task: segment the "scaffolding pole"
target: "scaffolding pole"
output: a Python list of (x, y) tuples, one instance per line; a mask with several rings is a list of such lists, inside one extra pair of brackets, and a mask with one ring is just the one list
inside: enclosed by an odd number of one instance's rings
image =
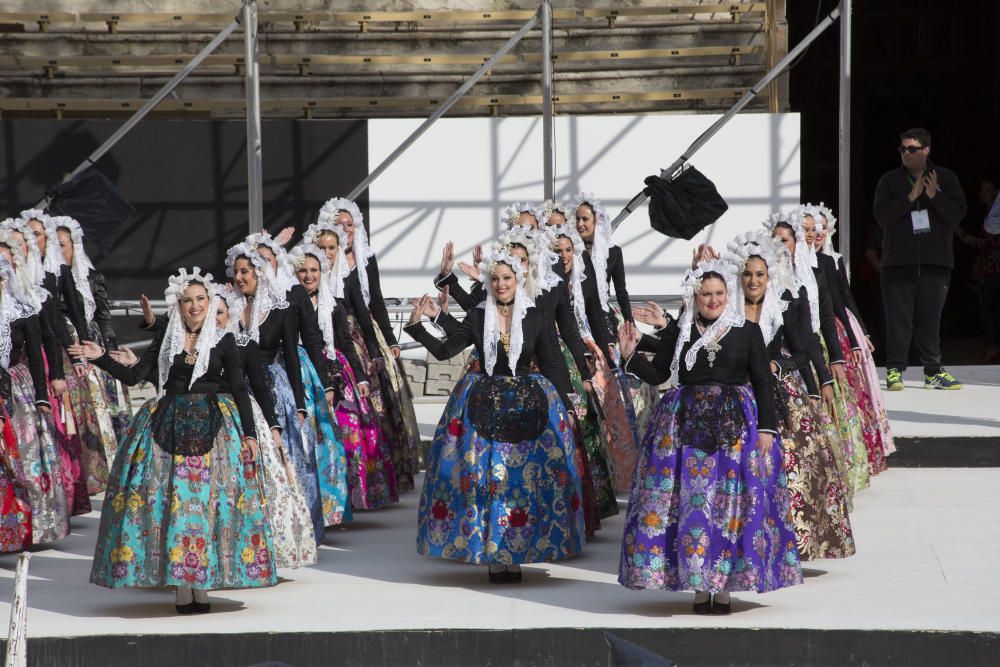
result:
[(848, 276), (850, 276), (851, 244), (851, 192), (850, 171), (851, 149), (851, 79), (852, 61), (851, 52), (852, 0), (841, 0), (840, 49), (839, 118), (839, 162), (838, 185), (838, 208), (840, 240), (840, 250)]
[(544, 200), (550, 200), (554, 198), (554, 167), (555, 163), (553, 121), (553, 82), (552, 49), (552, 8), (550, 0), (545, 0), (540, 7), (542, 22), (542, 82), (543, 112), (543, 184)]
[[(98, 161), (105, 154), (182, 82), (199, 65), (224, 41), (239, 27), (239, 20), (234, 20), (220, 32), (166, 84), (76, 168), (60, 181), (60, 185), (67, 183)], [(36, 204), (36, 208), (44, 207), (47, 203), (46, 198)]]
[[(667, 168), (660, 171), (660, 177), (666, 180), (673, 180), (684, 165), (695, 153), (727, 124), (730, 120), (759, 94), (763, 88), (776, 78), (821, 34), (840, 16), (840, 8), (835, 9), (808, 34), (795, 48), (790, 51), (733, 106), (728, 110), (691, 144), (682, 155)], [(612, 222), (612, 228), (615, 229), (648, 198), (644, 191), (634, 196)]]
[(347, 195), (348, 199), (355, 200), (397, 159), (415, 142), (487, 73), (494, 67), (497, 62), (519, 43), (526, 34), (536, 27), (538, 20), (537, 12), (489, 59), (428, 118), (412, 133), (380, 164), (360, 183)]
[(246, 0), (243, 7), (245, 63), (246, 115), (246, 142), (248, 181), (248, 227), (251, 234), (263, 231), (262, 169), (262, 147), (261, 136), (259, 70), (257, 34), (258, 25), (256, 0)]

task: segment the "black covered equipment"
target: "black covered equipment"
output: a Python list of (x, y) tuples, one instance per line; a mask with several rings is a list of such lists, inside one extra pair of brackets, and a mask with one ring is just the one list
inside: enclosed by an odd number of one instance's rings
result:
[(687, 164), (677, 177), (670, 181), (664, 179), (659, 176), (650, 176), (645, 179), (646, 187), (643, 192), (649, 197), (649, 214), (651, 227), (657, 231), (670, 237), (689, 240), (702, 230), (715, 222), (727, 210), (728, 206), (712, 182), (694, 167)]

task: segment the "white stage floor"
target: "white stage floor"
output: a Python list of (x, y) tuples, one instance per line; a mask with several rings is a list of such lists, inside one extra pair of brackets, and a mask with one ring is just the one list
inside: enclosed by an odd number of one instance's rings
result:
[[(330, 632), (354, 630), (585, 627), (638, 628), (697, 627), (950, 630), (995, 631), (1000, 627), (1000, 571), (995, 562), (1000, 546), (1000, 469), (893, 469), (873, 480), (873, 487), (858, 495), (853, 520), (859, 554), (847, 560), (807, 563), (807, 583), (763, 596), (744, 594), (737, 596), (736, 613), (729, 617), (697, 617), (690, 612), (690, 594), (627, 591), (616, 583), (622, 516), (606, 521), (598, 537), (580, 557), (556, 564), (527, 567), (522, 585), (495, 586), (487, 583), (485, 569), (418, 557), (414, 548), (416, 492), (405, 495), (403, 503), (387, 510), (359, 515), (346, 529), (328, 530), (318, 566), (281, 573), (286, 581), (273, 589), (228, 591), (213, 594), (213, 611), (209, 616), (185, 617), (174, 614), (172, 592), (165, 590), (107, 590), (87, 583), (99, 515), (74, 518), (73, 536), (32, 555), (28, 588), (28, 637), (205, 633)], [(0, 555), (0, 618), (7, 618), (17, 555)]]

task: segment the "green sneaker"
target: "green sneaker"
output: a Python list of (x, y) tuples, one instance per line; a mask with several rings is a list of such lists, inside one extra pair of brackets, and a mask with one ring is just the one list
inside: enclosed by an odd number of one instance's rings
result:
[(901, 370), (894, 368), (887, 369), (886, 382), (888, 391), (901, 391), (905, 388), (902, 381)]
[(937, 374), (929, 376), (925, 376), (925, 380), (924, 389), (931, 389), (954, 390), (959, 390), (963, 388), (963, 384), (957, 380), (949, 373), (945, 369), (941, 368)]

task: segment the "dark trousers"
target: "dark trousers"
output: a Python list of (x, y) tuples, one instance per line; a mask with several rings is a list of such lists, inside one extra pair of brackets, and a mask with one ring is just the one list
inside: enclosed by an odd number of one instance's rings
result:
[(941, 315), (950, 284), (951, 269), (946, 267), (921, 265), (884, 267), (881, 275), (883, 304), (887, 324), (886, 364), (888, 368), (906, 369), (911, 340), (914, 344), (926, 375), (933, 375), (941, 370), (940, 333)]
[(984, 333), (987, 345), (994, 346), (1000, 345), (1000, 275), (984, 277), (982, 288), (982, 313)]

